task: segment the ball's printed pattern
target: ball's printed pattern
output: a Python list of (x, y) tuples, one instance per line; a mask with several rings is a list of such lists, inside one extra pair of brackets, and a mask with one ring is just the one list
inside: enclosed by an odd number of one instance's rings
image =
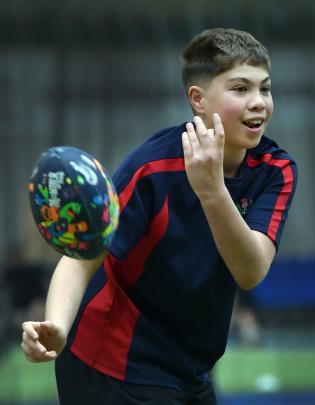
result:
[(117, 195), (110, 179), (103, 167), (96, 159), (79, 149), (67, 147), (59, 147), (50, 149), (41, 156), (32, 174), (29, 186), (31, 206), (35, 222), (40, 232), (46, 241), (58, 251), (70, 257), (81, 259), (90, 259), (95, 257), (110, 245), (118, 224), (119, 212), (119, 204)]

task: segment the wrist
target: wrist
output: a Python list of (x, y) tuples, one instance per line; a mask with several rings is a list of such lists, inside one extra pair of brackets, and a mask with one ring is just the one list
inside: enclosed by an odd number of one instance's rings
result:
[(47, 313), (45, 315), (45, 320), (44, 322), (52, 324), (59, 331), (60, 335), (64, 335), (66, 338), (71, 328), (71, 324), (65, 320), (60, 318), (55, 317), (51, 314)]
[(229, 193), (225, 185), (225, 184), (222, 185), (215, 188), (212, 188), (206, 191), (205, 191), (198, 196), (202, 205), (205, 206), (220, 204), (220, 202), (229, 196)]

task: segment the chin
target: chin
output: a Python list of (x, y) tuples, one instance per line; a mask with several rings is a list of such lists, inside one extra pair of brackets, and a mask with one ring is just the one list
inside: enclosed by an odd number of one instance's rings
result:
[(244, 142), (244, 146), (242, 146), (246, 149), (252, 149), (256, 147), (260, 142), (262, 135), (258, 137), (254, 139), (255, 138), (246, 141)]
[(242, 135), (240, 138), (243, 148), (247, 149), (251, 149), (255, 147), (260, 143), (263, 133), (263, 131), (258, 132), (260, 133), (250, 133), (250, 134), (247, 132), (242, 134)]
[(244, 136), (244, 134), (241, 135), (243, 136), (241, 136), (237, 139), (234, 138), (232, 142), (228, 142), (226, 138), (226, 144), (229, 144), (233, 149), (237, 150), (246, 150), (255, 148), (259, 143), (262, 137), (262, 134), (258, 136), (253, 137)]

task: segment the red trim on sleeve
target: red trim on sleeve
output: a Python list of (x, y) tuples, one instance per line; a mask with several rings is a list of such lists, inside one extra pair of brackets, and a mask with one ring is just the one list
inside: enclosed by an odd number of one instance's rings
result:
[(273, 159), (271, 154), (266, 154), (256, 161), (250, 154), (247, 159), (247, 165), (253, 168), (263, 163), (265, 163), (271, 166), (275, 166), (281, 168), (281, 173), (283, 177), (284, 183), (281, 189), (279, 194), (268, 226), (267, 235), (274, 241), (276, 240), (276, 236), (280, 225), (282, 216), (286, 208), (289, 199), (293, 189), (294, 178), (292, 169), (290, 165), (291, 161), (287, 159)]
[(142, 166), (136, 171), (127, 185), (122, 191), (119, 195), (120, 208), (121, 212), (127, 204), (130, 198), (137, 183), (141, 178), (155, 173), (162, 172), (168, 172), (181, 171), (185, 170), (184, 158), (174, 158), (172, 159), (166, 159), (154, 161), (148, 163)]
[(268, 231), (268, 236), (270, 236), (272, 240), (276, 240), (276, 237), (281, 220), (283, 213), (285, 210), (287, 203), (292, 191), (293, 187), (293, 172), (291, 166), (288, 165), (281, 170), (284, 180), (284, 184), (279, 195), (269, 224)]

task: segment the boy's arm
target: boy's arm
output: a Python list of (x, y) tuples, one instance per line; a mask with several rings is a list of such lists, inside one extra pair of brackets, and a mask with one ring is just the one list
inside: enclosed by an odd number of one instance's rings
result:
[(211, 198), (200, 200), (212, 232), (217, 247), (223, 259), (233, 276), (238, 285), (244, 289), (250, 289), (256, 286), (266, 276), (268, 272), (276, 251), (274, 243), (267, 236), (260, 232), (251, 230), (241, 216), (228, 192), (226, 188), (220, 192), (213, 194)]
[(21, 346), (27, 358), (31, 361), (36, 362), (40, 362), (52, 360), (56, 358), (62, 350), (66, 342), (66, 339), (76, 315), (83, 295), (85, 291), (89, 281), (106, 257), (106, 253), (93, 260), (78, 260), (63, 256), (57, 265), (51, 280), (46, 303), (45, 322), (24, 322), (22, 326), (23, 333)]
[(214, 136), (208, 131), (199, 117), (194, 117), (196, 132), (192, 124), (187, 124), (187, 132), (183, 134), (183, 145), (186, 170), (189, 181), (200, 201), (218, 249), (222, 258), (229, 269), (237, 284), (244, 289), (254, 288), (267, 274), (275, 254), (276, 250), (272, 241), (264, 234), (250, 229), (238, 211), (224, 183), (223, 161), (224, 151), (224, 130), (219, 116), (214, 113)]

